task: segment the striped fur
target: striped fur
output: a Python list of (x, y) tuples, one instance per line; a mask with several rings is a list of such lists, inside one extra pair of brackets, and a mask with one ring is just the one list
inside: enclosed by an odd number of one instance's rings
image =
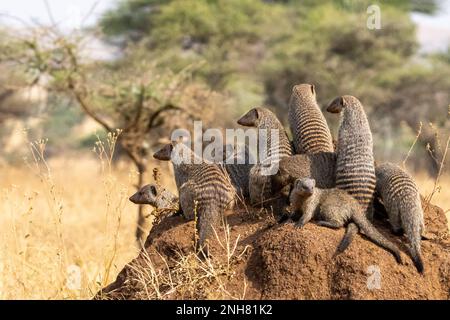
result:
[[(289, 156), (293, 154), (293, 150), (287, 134), (283, 126), (277, 117), (273, 112), (266, 108), (261, 107), (257, 107), (252, 109), (239, 119), (238, 123), (245, 126), (249, 126), (254, 127), (260, 129), (268, 129), (267, 151), (268, 157), (271, 158), (278, 154), (280, 159), (285, 156)], [(272, 142), (271, 137), (271, 133), (273, 129), (278, 130), (278, 143)]]
[[(249, 177), (249, 190), (250, 202), (255, 205), (268, 205), (271, 203), (267, 200), (271, 197), (271, 177), (266, 175), (261, 175), (262, 165), (275, 161), (278, 161), (284, 157), (292, 155), (293, 152), (292, 145), (283, 126), (274, 113), (266, 108), (259, 107), (252, 109), (239, 119), (238, 123), (242, 125), (255, 127), (259, 129), (268, 129), (267, 138), (267, 158), (263, 159), (250, 170)], [(272, 141), (271, 136), (272, 129), (278, 130), (278, 143)]]
[[(250, 160), (251, 156), (247, 147), (242, 145), (242, 151), (239, 145), (238, 147), (233, 149), (233, 146), (227, 145), (223, 147), (224, 149), (228, 148), (232, 150), (224, 150), (224, 165), (238, 196), (245, 198), (249, 197), (249, 179), (250, 171), (253, 166), (252, 162)], [(233, 163), (229, 163), (229, 159), (233, 159)]]
[(377, 179), (376, 190), (380, 196), (387, 211), (390, 223), (395, 234), (404, 231), (410, 243), (410, 253), (416, 267), (419, 272), (423, 273), (424, 269), (421, 253), (421, 236), (424, 232), (424, 218), (419, 191), (411, 176), (397, 165), (390, 163), (386, 163), (376, 167), (376, 175)]
[(336, 170), (336, 187), (346, 191), (360, 203), (364, 211), (371, 216), (372, 212), (372, 205), (376, 183), (373, 152), (373, 141), (369, 123), (362, 105), (358, 99), (352, 96), (344, 96), (336, 99), (330, 104), (327, 110), (334, 113), (341, 112), (341, 121), (339, 129)]
[(291, 184), (298, 178), (314, 178), (318, 188), (330, 188), (335, 186), (336, 162), (336, 154), (333, 152), (319, 152), (321, 153), (309, 154), (303, 154), (295, 155), (281, 159), (279, 165), (279, 169), (277, 173), (271, 177), (272, 187), (272, 191), (276, 192)]
[[(232, 207), (234, 203), (235, 192), (228, 175), (223, 165), (204, 162), (200, 164), (191, 164), (181, 163), (181, 155), (183, 151), (189, 153), (191, 159), (195, 157), (192, 151), (182, 143), (172, 142), (169, 147), (165, 147), (161, 150), (171, 151), (169, 158), (172, 162), (178, 175), (178, 182), (183, 183), (179, 189), (180, 197), (180, 205), (184, 215), (189, 218), (193, 218), (196, 212), (198, 218), (196, 227), (198, 234), (198, 238), (197, 249), (205, 254), (208, 252), (207, 245), (207, 240), (211, 238), (214, 234), (213, 230), (219, 226), (225, 210)], [(161, 153), (157, 155), (157, 159), (168, 159), (167, 155), (162, 155)]]
[(301, 84), (293, 87), (292, 93), (289, 104), (289, 123), (293, 138), (294, 146), (296, 154), (306, 153), (329, 152), (333, 152), (334, 150), (331, 133), (327, 124), (326, 120), (317, 103), (314, 85), (306, 84)]

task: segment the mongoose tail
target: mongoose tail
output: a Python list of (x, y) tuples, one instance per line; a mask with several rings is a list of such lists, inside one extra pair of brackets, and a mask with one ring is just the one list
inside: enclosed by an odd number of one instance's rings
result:
[(336, 251), (336, 255), (343, 253), (346, 250), (353, 240), (355, 235), (357, 234), (359, 230), (358, 226), (354, 223), (350, 222), (347, 226), (346, 232), (343, 238), (339, 244)]
[(209, 206), (200, 206), (197, 210), (197, 222), (196, 228), (198, 231), (198, 239), (196, 245), (196, 250), (199, 258), (204, 258), (209, 257), (209, 247), (208, 242), (211, 238), (215, 236), (218, 231), (217, 229), (219, 226), (221, 218), (221, 212), (213, 205)]
[(394, 255), (398, 263), (402, 263), (401, 255), (399, 249), (391, 242), (387, 239), (370, 223), (365, 215), (361, 211), (357, 211), (353, 213), (352, 219), (355, 223), (365, 234), (365, 235), (375, 243), (389, 251)]
[[(420, 237), (422, 226), (420, 222), (416, 218), (409, 224), (405, 224), (404, 229), (406, 236), (410, 242), (410, 254), (415, 266), (419, 273), (424, 273), (424, 266), (422, 257), (421, 252), (421, 237)], [(414, 206), (411, 210), (413, 212), (412, 216), (418, 216), (422, 214), (420, 204), (418, 206)], [(415, 213), (414, 211), (419, 211)]]

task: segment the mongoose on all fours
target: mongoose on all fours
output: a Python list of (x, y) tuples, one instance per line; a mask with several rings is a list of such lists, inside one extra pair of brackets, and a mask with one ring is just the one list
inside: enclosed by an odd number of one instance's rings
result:
[(289, 123), (293, 138), (294, 147), (297, 154), (307, 153), (328, 152), (333, 152), (334, 148), (331, 133), (324, 116), (317, 103), (316, 97), (315, 86), (310, 84), (301, 84), (293, 87), (289, 105)]
[(417, 186), (410, 175), (402, 169), (396, 165), (391, 163), (385, 163), (376, 167), (376, 175), (377, 179), (376, 188), (376, 193), (380, 196), (388, 214), (389, 221), (395, 234), (401, 234), (404, 232), (410, 243), (410, 254), (417, 269), (422, 274), (424, 270), (423, 260), (421, 254), (421, 238), (424, 231), (424, 216), (419, 192)]
[[(358, 201), (366, 214), (371, 220), (373, 217), (373, 201), (376, 183), (374, 159), (373, 154), (373, 141), (370, 126), (364, 109), (360, 101), (352, 96), (346, 95), (337, 98), (332, 101), (327, 108), (328, 112), (340, 114), (340, 124), (339, 128), (336, 167), (336, 187), (346, 191)], [(347, 227), (347, 233), (340, 246), (341, 250), (345, 250), (358, 230), (355, 224), (351, 223)]]
[(314, 179), (306, 178), (295, 180), (293, 189), (290, 198), (293, 213), (299, 210), (302, 214), (296, 226), (301, 228), (312, 219), (316, 220), (319, 225), (331, 228), (341, 228), (351, 221), (355, 223), (365, 234), (370, 240), (389, 251), (395, 256), (397, 262), (402, 263), (401, 255), (399, 249), (391, 242), (387, 239), (371, 224), (357, 200), (344, 191), (336, 188), (326, 189), (316, 188)]
[[(269, 200), (272, 196), (270, 175), (266, 175), (261, 172), (264, 170), (263, 166), (269, 165), (285, 157), (293, 154), (293, 150), (287, 134), (283, 126), (274, 113), (266, 108), (258, 107), (252, 109), (239, 119), (237, 123), (244, 126), (253, 127), (260, 129), (267, 129), (267, 141), (266, 145), (267, 151), (267, 159), (259, 159), (258, 164), (252, 167), (249, 176), (249, 188), (250, 202), (255, 205), (257, 204), (265, 206), (272, 204)], [(277, 135), (278, 141), (272, 141), (272, 134), (274, 131)]]
[(214, 234), (214, 229), (218, 229), (225, 210), (231, 208), (234, 204), (235, 194), (235, 190), (226, 171), (222, 165), (218, 164), (204, 162), (199, 164), (193, 164), (188, 162), (195, 157), (191, 149), (181, 142), (173, 142), (166, 145), (160, 150), (154, 154), (154, 158), (165, 161), (172, 161), (180, 179), (183, 183), (179, 190), (180, 200), (180, 206), (183, 212), (186, 217), (191, 217), (197, 214), (197, 220), (196, 227), (198, 235), (197, 250), (208, 256), (208, 249), (207, 242)]

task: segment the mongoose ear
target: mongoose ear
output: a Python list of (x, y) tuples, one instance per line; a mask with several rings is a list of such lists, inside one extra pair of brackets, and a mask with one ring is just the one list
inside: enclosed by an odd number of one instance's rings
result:
[(258, 112), (256, 108), (253, 108), (240, 118), (237, 122), (238, 124), (251, 127), (256, 125), (256, 122), (259, 117), (259, 116)]
[(340, 113), (344, 107), (344, 105), (345, 101), (343, 97), (337, 97), (339, 98), (335, 98), (328, 106), (326, 110), (331, 113)]
[(315, 89), (315, 85), (311, 84), (313, 85), (310, 85), (311, 91), (314, 96), (316, 95)]

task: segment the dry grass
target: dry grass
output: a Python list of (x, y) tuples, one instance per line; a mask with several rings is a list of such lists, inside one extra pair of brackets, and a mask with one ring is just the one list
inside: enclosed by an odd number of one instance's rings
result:
[[(440, 177), (439, 183), (439, 187), (436, 191), (432, 199), (431, 203), (436, 205), (442, 208), (447, 215), (447, 218), (450, 219), (450, 174), (445, 174)], [(429, 176), (425, 173), (419, 173), (414, 176), (419, 188), (421, 194), (425, 196), (430, 195), (435, 187), (435, 180)]]
[(136, 173), (129, 169), (129, 165), (112, 170), (105, 153), (100, 160), (94, 158), (76, 159), (55, 159), (48, 164), (39, 157), (40, 144), (34, 144), (34, 158), (30, 157), (28, 164), (18, 167), (0, 167), (0, 299), (75, 299), (90, 298), (102, 286), (112, 281), (123, 266), (137, 255), (137, 249), (134, 239), (134, 234), (136, 219), (136, 208), (127, 200), (132, 191)]

